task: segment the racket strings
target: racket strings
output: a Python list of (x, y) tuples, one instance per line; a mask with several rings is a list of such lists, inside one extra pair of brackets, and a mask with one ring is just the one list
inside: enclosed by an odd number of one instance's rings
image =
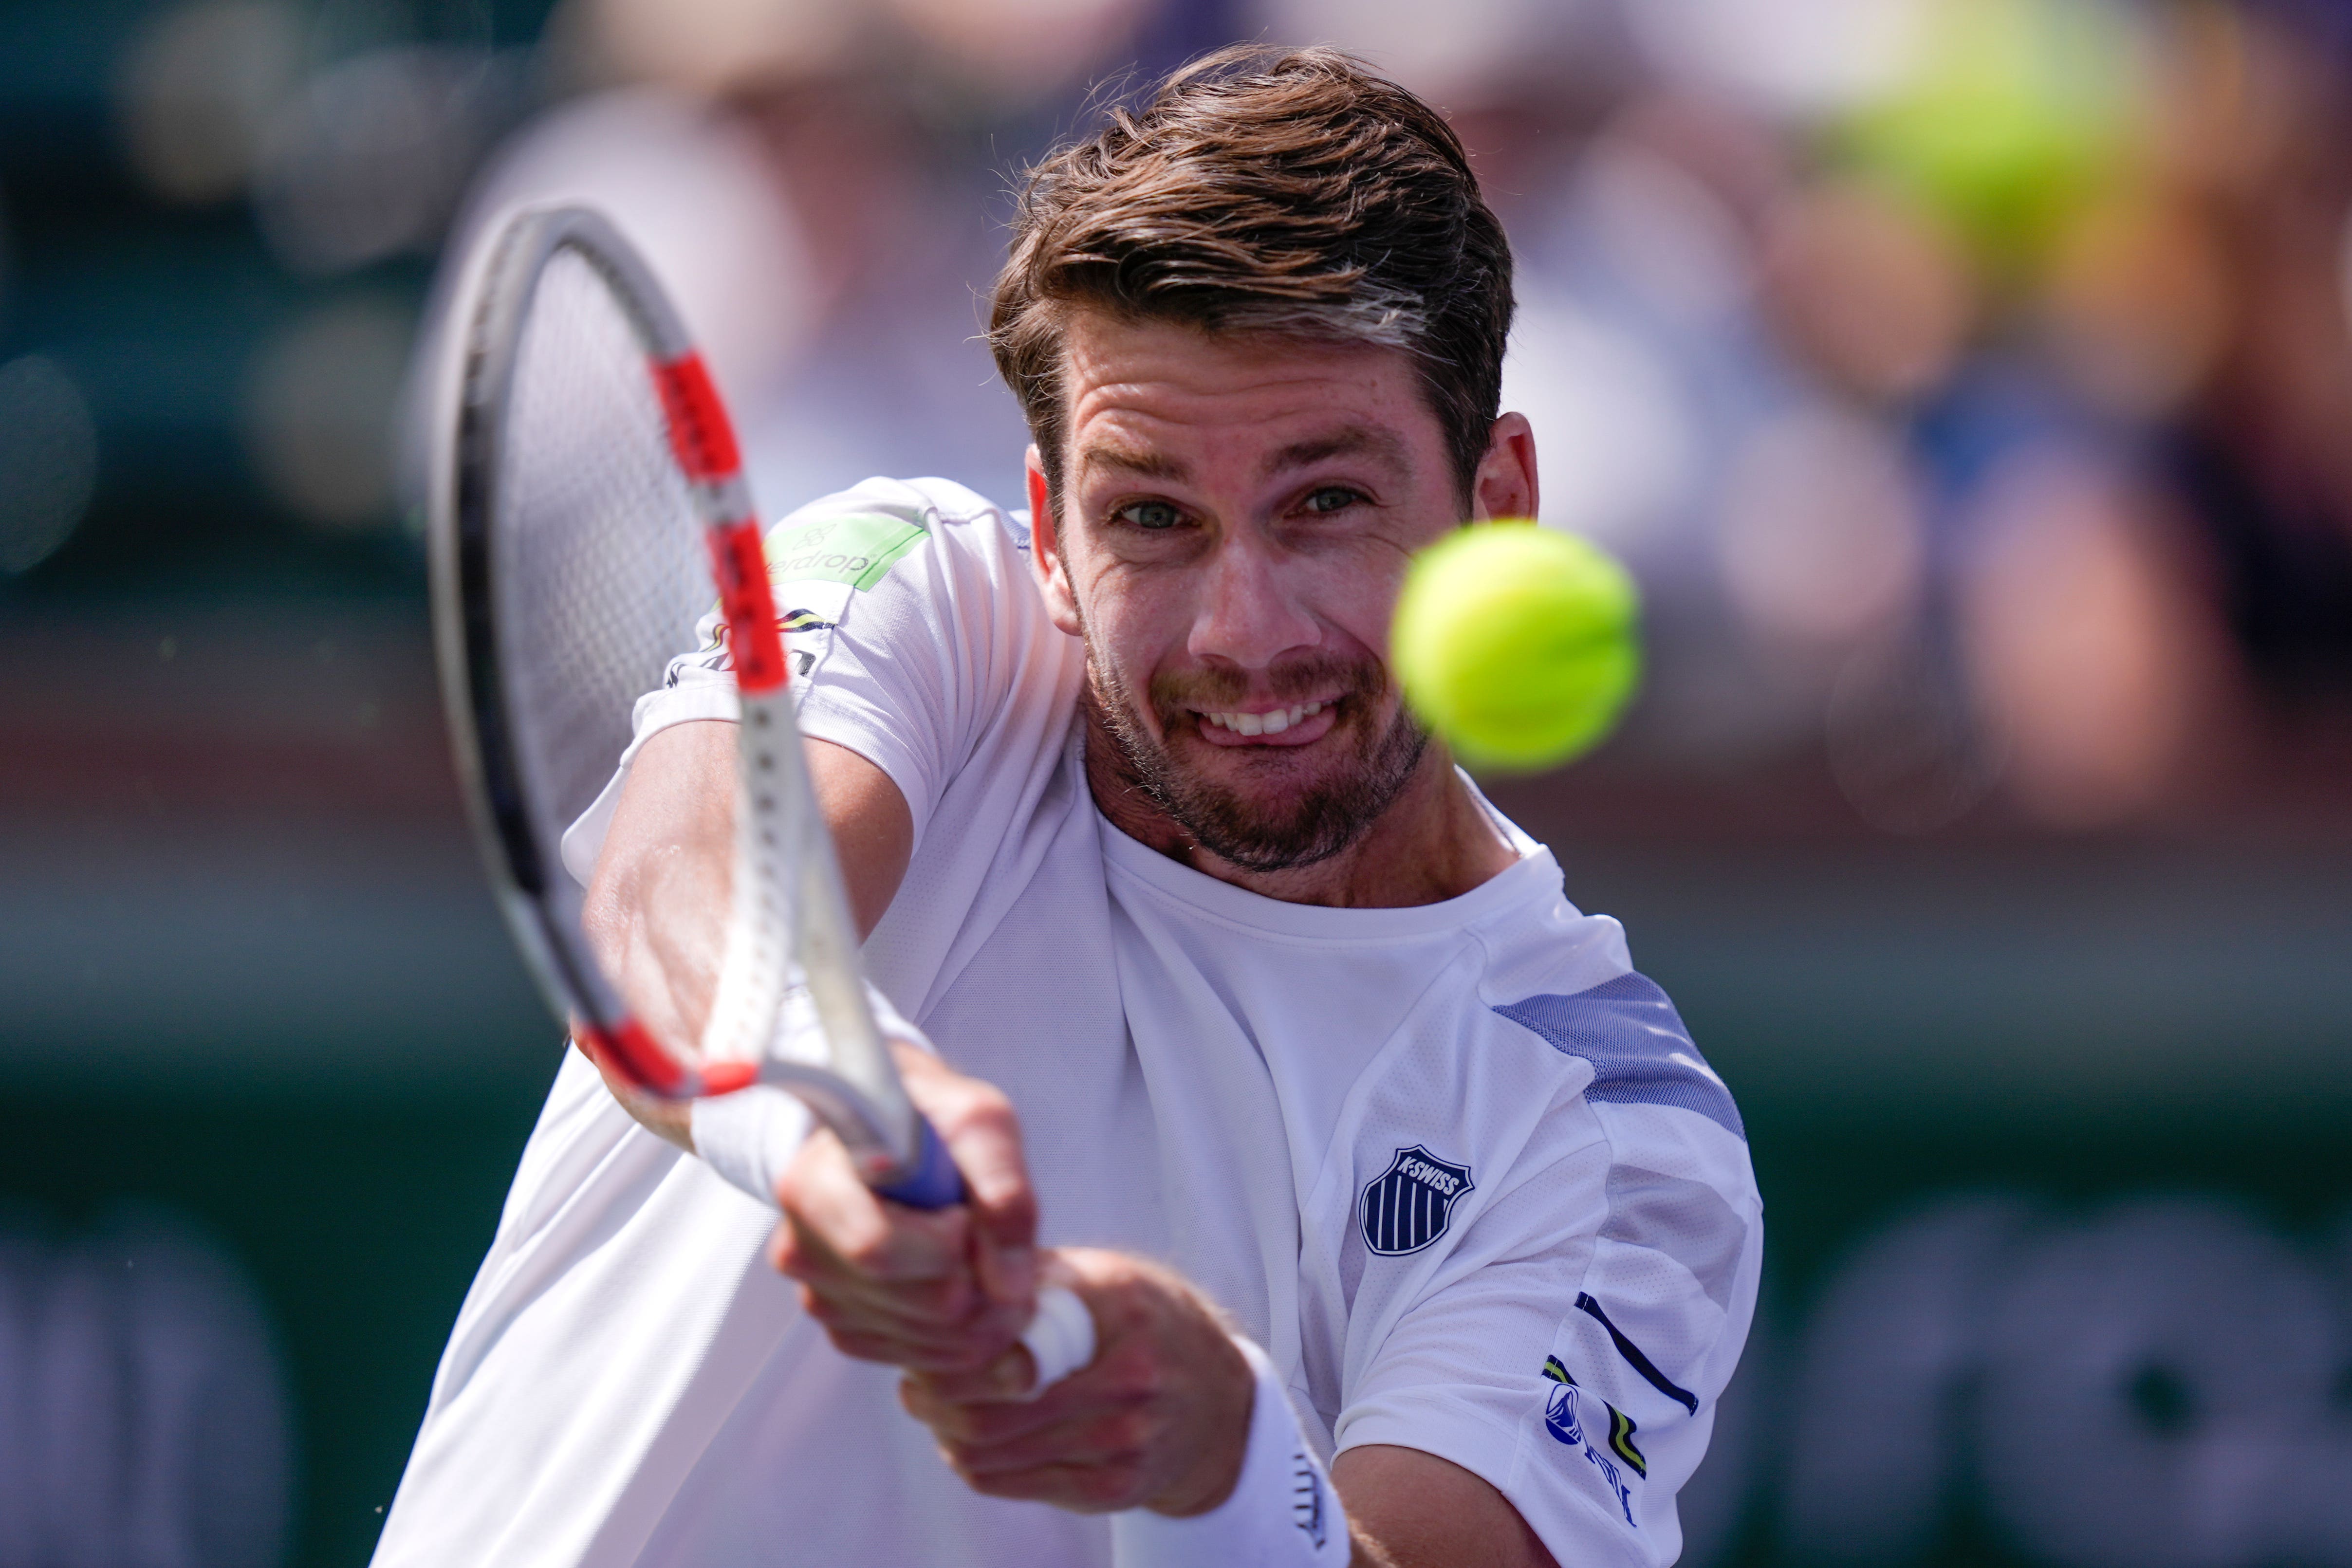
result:
[(516, 744), (541, 841), (554, 842), (599, 795), (629, 742), (635, 700), (662, 685), (669, 662), (696, 648), (696, 624), (713, 601), (693, 500), (670, 451), (664, 414), (637, 333), (604, 275), (576, 250), (563, 248), (551, 257), (532, 294), (520, 332), (498, 482), (504, 519), (493, 564), (504, 663), (515, 681)]

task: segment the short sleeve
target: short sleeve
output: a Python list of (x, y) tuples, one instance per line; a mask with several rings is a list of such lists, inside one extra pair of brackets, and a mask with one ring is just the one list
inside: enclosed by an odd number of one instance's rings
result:
[[(919, 841), (947, 784), (971, 754), (975, 739), (1015, 696), (1034, 643), (1063, 635), (1051, 624), (1028, 569), (1026, 526), (970, 491), (944, 481), (873, 479), (797, 509), (767, 532), (765, 552), (803, 733), (853, 749), (885, 770), (907, 799)], [(584, 882), (593, 868), (629, 768), (647, 738), (674, 725), (698, 719), (735, 720), (739, 714), (724, 625), (715, 608), (698, 627), (698, 646), (671, 662), (662, 685), (635, 705), (632, 740), (605, 791), (564, 837), (564, 863)]]
[[(1378, 1443), (1419, 1448), (1471, 1469), (1501, 1491), (1562, 1563), (1670, 1564), (1682, 1549), (1675, 1498), (1706, 1454), (1718, 1397), (1732, 1375), (1751, 1321), (1761, 1260), (1761, 1211), (1736, 1114), (1717, 1116), (1678, 1081), (1716, 1082), (1680, 1028), (1602, 1002), (1654, 988), (1633, 975), (1583, 994), (1601, 1000), (1574, 1014), (1582, 1030), (1560, 1042), (1503, 1006), (1493, 1012), (1517, 1028), (1487, 1038), (1498, 1052), (1549, 1051), (1569, 1073), (1507, 1165), (1463, 1173), (1493, 1194), (1385, 1312), (1382, 1332), (1347, 1388), (1335, 1430), (1338, 1449)], [(1664, 1067), (1644, 1076), (1625, 1064), (1651, 1055)]]
[(937, 480), (907, 485), (872, 482), (789, 517), (769, 534), (770, 570), (799, 694), (798, 712), (803, 733), (852, 748), (884, 769), (906, 796), (920, 838), (950, 781), (968, 762), (978, 740), (1019, 696), (1038, 640), (1058, 640), (1030, 573), (1026, 528), (970, 492)]

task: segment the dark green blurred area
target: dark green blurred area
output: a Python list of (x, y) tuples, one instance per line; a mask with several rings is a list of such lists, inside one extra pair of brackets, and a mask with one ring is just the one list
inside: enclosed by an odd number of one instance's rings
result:
[[(163, 6), (19, 0), (0, 8), (0, 365), (34, 354), (61, 366), (85, 399), (98, 454), (89, 508), (58, 549), (0, 588), (0, 1198), (33, 1204), (70, 1230), (121, 1196), (163, 1200), (209, 1227), (247, 1269), (278, 1331), (299, 1440), (292, 1563), (362, 1563), (398, 1480), (444, 1338), (485, 1244), (561, 1046), (480, 882), (449, 772), (431, 670), (421, 542), (388, 495), (373, 515), (322, 523), (271, 480), (255, 433), (256, 377), (304, 321), (409, 322), (424, 306), (434, 259), (415, 247), (335, 271), (289, 267), (239, 199), (173, 205), (131, 173), (115, 104), (126, 51)], [(1625, 920), (1638, 965), (1667, 988), (1745, 1111), (1771, 1227), (1767, 1326), (1751, 1363), (1787, 1386), (1811, 1303), (1855, 1249), (1918, 1201), (1952, 1192), (2013, 1190), (2081, 1214), (2109, 1198), (2157, 1193), (2221, 1196), (2318, 1251), (2352, 1197), (2352, 813), (2339, 715), (2321, 714), (2227, 811), (2063, 835), (1991, 812), (1916, 837), (1882, 834), (1857, 819), (1816, 756), (1672, 777), (1639, 754), (1497, 789), (1501, 805), (1559, 850), (1575, 902)], [(546, 7), (519, 4), (312, 8), (312, 45), (331, 57), (362, 35), (499, 52), (535, 38)], [(1775, 1455), (1759, 1439), (1735, 1562), (1793, 1562), (1774, 1521)], [(1960, 1490), (1933, 1562), (2031, 1563)]]
[(265, 1297), (278, 1330), (298, 1416), (299, 1521), (292, 1563), (353, 1563), (366, 1561), (402, 1470), (443, 1339), (495, 1222), (498, 1205), (536, 1107), (530, 1085), (518, 1082), (510, 1092), (400, 1111), (307, 1103), (142, 1105), (14, 1094), (0, 1124), (0, 1192), (36, 1196), (68, 1224), (85, 1218), (117, 1196), (159, 1198), (200, 1219), (235, 1251)]

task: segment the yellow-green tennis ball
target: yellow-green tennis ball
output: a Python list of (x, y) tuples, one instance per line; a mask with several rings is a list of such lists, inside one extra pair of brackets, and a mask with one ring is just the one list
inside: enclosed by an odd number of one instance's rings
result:
[(1391, 635), (1391, 664), (1413, 712), (1462, 761), (1476, 769), (1531, 771), (1559, 765), (1597, 745), (1612, 728), (1638, 682), (1638, 593), (1628, 572), (1608, 554), (1577, 536), (1518, 520), (1469, 526), (1449, 535), (1414, 559), (1400, 598)]
[(1921, 8), (1922, 38), (1916, 65), (1896, 92), (1853, 113), (1831, 137), (1833, 151), (1905, 192), (1949, 224), (1995, 270), (2012, 273), (2041, 260), (2069, 214), (2123, 172), (2140, 84), (2127, 26), (2105, 6), (2078, 0), (1934, 0)]

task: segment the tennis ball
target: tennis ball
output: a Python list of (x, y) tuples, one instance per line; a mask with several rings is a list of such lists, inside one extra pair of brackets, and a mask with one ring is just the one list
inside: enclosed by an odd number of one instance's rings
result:
[(1893, 94), (1859, 110), (1831, 140), (1848, 159), (1902, 190), (1949, 224), (1998, 274), (2014, 274), (2039, 262), (2069, 213), (2117, 175), (2126, 151), (2139, 84), (2133, 67), (2132, 36), (2106, 6), (2080, 0), (1934, 0), (1923, 9), (1924, 36), (1915, 68)]
[(1634, 688), (1639, 675), (1638, 593), (1628, 572), (1605, 552), (1577, 536), (1516, 519), (1458, 529), (1415, 557), (1400, 598), (1391, 633), (1391, 661), (1408, 702), (1423, 722), (1468, 766), (1487, 770), (1532, 771), (1562, 764), (1604, 739)]

